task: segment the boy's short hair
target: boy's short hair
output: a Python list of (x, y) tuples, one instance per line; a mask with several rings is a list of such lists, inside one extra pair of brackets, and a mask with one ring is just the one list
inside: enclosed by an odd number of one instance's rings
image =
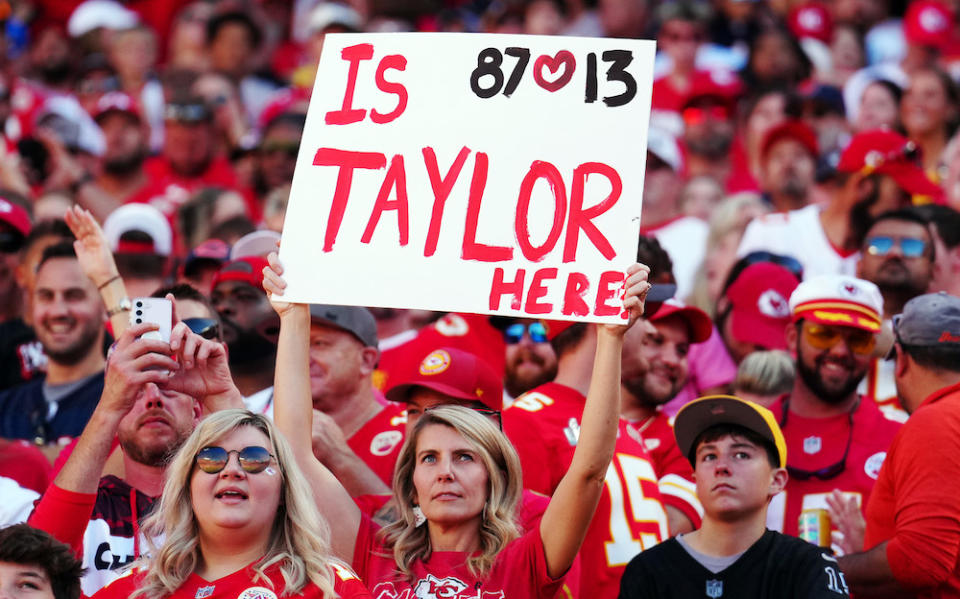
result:
[(764, 450), (771, 468), (775, 469), (779, 468), (779, 455), (776, 448), (770, 441), (746, 427), (731, 423), (720, 423), (709, 427), (699, 434), (696, 438), (687, 457), (691, 464), (695, 464), (697, 451), (701, 444), (716, 441), (728, 436), (742, 438)]
[(80, 579), (84, 572), (81, 562), (67, 545), (58, 541), (48, 533), (25, 524), (17, 524), (0, 530), (0, 562), (4, 562), (35, 566), (43, 570), (48, 577), (55, 599), (79, 599), (81, 594)]

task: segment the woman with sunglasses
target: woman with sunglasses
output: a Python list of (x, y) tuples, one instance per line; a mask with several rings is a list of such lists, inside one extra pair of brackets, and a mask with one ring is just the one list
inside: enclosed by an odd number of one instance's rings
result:
[(222, 598), (331, 597), (369, 599), (369, 594), (352, 572), (331, 554), (327, 523), (318, 513), (307, 481), (297, 465), (290, 447), (267, 418), (245, 410), (231, 409), (213, 413), (200, 423), (170, 463), (160, 504), (143, 527), (148, 539), (164, 538), (162, 545), (150, 548), (149, 557), (136, 570), (93, 595), (98, 598), (141, 597), (145, 599), (176, 598)]
[[(489, 418), (462, 407), (440, 407), (423, 414), (403, 448), (394, 479), (394, 499), (401, 507), (402, 519), (380, 531), (360, 510), (328, 470), (314, 457), (311, 447), (311, 407), (308, 361), (309, 306), (276, 301), (286, 287), (276, 254), (270, 254), (271, 268), (264, 269), (264, 284), (281, 318), (276, 377), (276, 423), (290, 441), (313, 487), (315, 497), (328, 521), (333, 523), (333, 547), (338, 556), (351, 560), (373, 592), (397, 595), (425, 585), (442, 585), (452, 595), (504, 594), (514, 598), (553, 597), (576, 556), (598, 502), (614, 448), (619, 411), (620, 356), (626, 325), (599, 326), (597, 355), (574, 460), (547, 507), (539, 527), (520, 536), (514, 518), (522, 482), (519, 460), (508, 440)], [(628, 269), (624, 302), (631, 325), (642, 312), (644, 296), (649, 288), (646, 266), (634, 265)], [(419, 505), (425, 520), (418, 525), (414, 510)]]

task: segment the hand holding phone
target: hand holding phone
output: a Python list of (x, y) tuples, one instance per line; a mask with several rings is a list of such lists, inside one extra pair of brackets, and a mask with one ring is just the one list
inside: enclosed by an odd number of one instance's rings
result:
[(170, 300), (162, 298), (135, 298), (132, 303), (132, 309), (130, 315), (130, 325), (149, 323), (156, 324), (160, 330), (146, 332), (141, 338), (163, 341), (169, 343), (171, 334), (172, 322), (172, 304)]

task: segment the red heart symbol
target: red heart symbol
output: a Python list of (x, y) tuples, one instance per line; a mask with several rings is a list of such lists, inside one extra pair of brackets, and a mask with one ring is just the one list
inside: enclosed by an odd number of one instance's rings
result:
[(845, 284), (845, 289), (849, 294), (853, 294), (855, 291), (855, 287), (851, 284), (847, 284), (846, 286)]
[[(546, 55), (542, 55), (537, 58), (534, 64), (533, 75), (537, 84), (549, 92), (554, 92), (565, 86), (571, 79), (576, 67), (576, 61), (574, 55), (570, 52), (566, 50), (561, 50), (553, 57)], [(551, 74), (555, 74), (563, 68), (562, 74), (555, 80), (551, 82), (544, 79), (543, 74), (544, 67), (548, 68)]]

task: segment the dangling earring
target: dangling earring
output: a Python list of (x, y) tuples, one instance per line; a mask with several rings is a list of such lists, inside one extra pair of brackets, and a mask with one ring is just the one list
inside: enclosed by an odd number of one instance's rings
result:
[(427, 520), (421, 509), (419, 505), (411, 507), (415, 517), (415, 527), (419, 527), (423, 525)]

